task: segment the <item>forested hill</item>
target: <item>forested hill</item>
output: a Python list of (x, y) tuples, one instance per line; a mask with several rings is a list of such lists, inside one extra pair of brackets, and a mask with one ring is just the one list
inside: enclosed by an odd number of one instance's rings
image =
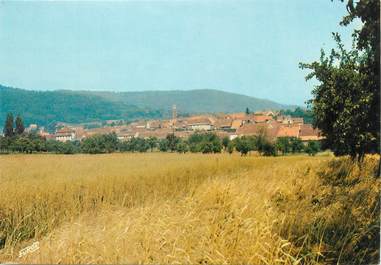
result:
[(226, 113), (237, 112), (243, 112), (247, 106), (252, 111), (256, 111), (269, 109), (276, 110), (291, 108), (293, 107), (277, 103), (273, 101), (251, 97), (239, 94), (226, 92), (218, 90), (204, 89), (200, 90), (195, 90), (183, 91), (179, 90), (165, 91), (124, 92), (92, 92), (106, 99), (118, 102), (120, 101), (138, 106), (144, 108), (149, 107), (155, 109), (166, 110), (170, 109), (173, 104), (176, 104), (178, 111), (184, 113), (211, 113), (222, 112)]
[(0, 128), (4, 123), (6, 113), (11, 112), (15, 114), (19, 114), (23, 116), (26, 124), (35, 123), (42, 125), (47, 125), (58, 121), (63, 122), (75, 123), (119, 119), (131, 120), (144, 118), (145, 119), (160, 118), (169, 117), (170, 111), (173, 104), (177, 105), (178, 113), (183, 114), (223, 112), (227, 113), (232, 112), (243, 112), (247, 107), (252, 111), (267, 109), (280, 109), (293, 108), (290, 106), (279, 104), (272, 101), (266, 100), (215, 90), (169, 91), (125, 92), (106, 92), (61, 90), (51, 91), (34, 91), (8, 87), (0, 85)]
[(141, 118), (160, 118), (163, 114), (159, 111), (152, 111), (148, 109), (141, 108), (125, 103), (121, 101), (117, 102), (113, 102), (102, 97), (89, 93), (78, 93), (70, 91), (34, 91), (18, 89), (0, 86), (0, 128), (4, 123), (6, 113), (10, 112), (22, 115), (26, 124), (35, 123), (46, 126), (52, 123), (60, 121), (63, 122), (76, 123), (107, 120), (112, 119), (122, 119), (131, 120)]

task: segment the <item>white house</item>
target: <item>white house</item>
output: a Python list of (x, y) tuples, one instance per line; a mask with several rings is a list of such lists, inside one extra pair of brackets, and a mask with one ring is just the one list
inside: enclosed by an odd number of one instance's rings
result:
[(57, 131), (55, 135), (55, 140), (62, 142), (71, 141), (75, 140), (75, 131), (71, 129), (66, 127), (67, 128), (62, 128), (62, 129)]

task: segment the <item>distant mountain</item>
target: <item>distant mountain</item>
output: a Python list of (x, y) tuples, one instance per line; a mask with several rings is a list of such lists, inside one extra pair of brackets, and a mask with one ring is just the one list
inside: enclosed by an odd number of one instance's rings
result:
[(172, 105), (176, 104), (179, 114), (209, 113), (222, 112), (244, 112), (247, 106), (251, 111), (270, 109), (276, 110), (283, 109), (291, 109), (295, 107), (281, 104), (269, 100), (259, 99), (243, 95), (214, 90), (167, 91), (125, 92), (72, 91), (68, 90), (44, 91), (34, 91), (8, 87), (0, 85), (0, 128), (4, 124), (5, 116), (9, 111), (15, 114), (21, 114), (24, 118), (26, 124), (35, 123), (46, 126), (55, 122), (62, 122), (77, 123), (118, 119), (130, 120), (164, 118), (169, 117)]

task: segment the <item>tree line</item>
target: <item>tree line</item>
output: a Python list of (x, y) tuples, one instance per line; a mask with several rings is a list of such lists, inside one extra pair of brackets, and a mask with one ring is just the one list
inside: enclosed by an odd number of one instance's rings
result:
[(241, 155), (246, 155), (251, 151), (258, 151), (261, 155), (268, 156), (273, 156), (279, 154), (298, 153), (305, 152), (311, 155), (315, 155), (320, 150), (320, 146), (318, 142), (310, 142), (305, 146), (300, 139), (293, 137), (285, 137), (279, 138), (274, 142), (270, 141), (263, 132), (256, 136), (248, 136), (238, 137), (231, 141), (228, 137), (220, 138), (216, 134), (209, 132), (196, 132), (185, 139), (178, 137), (173, 134), (169, 134), (163, 139), (159, 139), (155, 137), (143, 138), (135, 137), (125, 141), (120, 141), (115, 133), (94, 135), (79, 141), (72, 141), (62, 142), (51, 139), (46, 139), (33, 132), (27, 133), (25, 131), (23, 121), (21, 117), (17, 116), (14, 123), (13, 114), (8, 114), (6, 120), (3, 132), (4, 136), (0, 137), (0, 152), (5, 153), (13, 152), (26, 153), (46, 152), (63, 154), (86, 153), (95, 154), (119, 152), (152, 152), (156, 151), (165, 152), (173, 152), (184, 153), (188, 152), (197, 153), (219, 153), (223, 152), (232, 153), (236, 151), (241, 153)]

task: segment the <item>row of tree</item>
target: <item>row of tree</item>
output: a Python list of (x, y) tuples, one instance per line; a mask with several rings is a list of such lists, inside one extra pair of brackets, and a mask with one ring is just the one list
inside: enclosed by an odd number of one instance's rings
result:
[(82, 141), (65, 142), (65, 143), (53, 140), (47, 140), (34, 133), (24, 133), (24, 126), (22, 118), (18, 115), (14, 123), (13, 115), (8, 113), (4, 127), (4, 137), (0, 137), (0, 152), (19, 152), (23, 153), (44, 152), (48, 152), (68, 154), (79, 153), (89, 153), (93, 154), (119, 152), (145, 152), (149, 151), (174, 152), (184, 153), (188, 152), (199, 153), (219, 153), (224, 150), (230, 154), (235, 150), (245, 155), (252, 151), (257, 151), (261, 154), (267, 156), (281, 154), (306, 152), (312, 155), (316, 154), (320, 150), (320, 146), (318, 142), (310, 142), (305, 146), (300, 139), (293, 137), (282, 137), (277, 139), (275, 143), (268, 140), (264, 131), (256, 136), (245, 136), (236, 138), (232, 142), (227, 136), (222, 139), (213, 133), (207, 133), (197, 132), (193, 134), (186, 140), (180, 138), (172, 134), (168, 134), (165, 139), (159, 139), (155, 137), (143, 138), (132, 138), (127, 141), (119, 141), (115, 133), (100, 135), (96, 135), (87, 138)]
[(238, 137), (231, 141), (228, 137), (220, 138), (215, 134), (211, 133), (195, 133), (185, 140), (178, 137), (173, 134), (169, 134), (165, 139), (159, 139), (155, 137), (146, 138), (132, 138), (126, 141), (120, 141), (115, 133), (100, 135), (96, 135), (87, 138), (82, 141), (69, 141), (64, 143), (54, 140), (47, 140), (34, 133), (22, 133), (22, 134), (0, 137), (0, 152), (18, 152), (23, 153), (46, 152), (65, 154), (84, 153), (94, 154), (120, 152), (151, 152), (155, 151), (184, 153), (188, 152), (199, 153), (219, 153), (224, 151), (232, 154), (235, 150), (245, 155), (252, 151), (257, 151), (261, 154), (267, 156), (281, 154), (306, 152), (312, 155), (316, 154), (320, 149), (318, 142), (310, 142), (305, 146), (299, 139), (290, 137), (279, 138), (274, 144), (262, 135), (256, 136), (248, 136)]
[(321, 150), (320, 143), (319, 141), (309, 141), (306, 145), (299, 139), (295, 137), (280, 137), (274, 142), (269, 141), (267, 138), (261, 135), (256, 136), (245, 136), (236, 138), (228, 144), (226, 148), (228, 152), (232, 152), (231, 150), (235, 149), (243, 155), (245, 155), (251, 151), (258, 151), (261, 155), (268, 156), (274, 156), (280, 154), (285, 155), (291, 153), (300, 153), (305, 152), (310, 155), (314, 155)]
[(5, 137), (11, 137), (15, 135), (20, 135), (24, 133), (25, 129), (24, 125), (23, 120), (20, 115), (17, 115), (15, 121), (12, 113), (8, 113), (6, 119), (4, 126), (3, 133)]

